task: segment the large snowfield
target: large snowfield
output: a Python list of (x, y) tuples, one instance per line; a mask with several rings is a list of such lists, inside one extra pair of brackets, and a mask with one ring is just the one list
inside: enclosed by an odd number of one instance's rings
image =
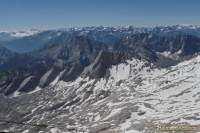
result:
[[(166, 124), (188, 124), (197, 126), (199, 129), (200, 121), (200, 55), (189, 60), (168, 68), (158, 68), (142, 60), (132, 59), (118, 65), (112, 66), (107, 73), (110, 75), (100, 79), (79, 78), (72, 82), (64, 82), (58, 80), (62, 73), (57, 77), (49, 87), (25, 94), (19, 94), (10, 98), (17, 103), (13, 109), (18, 112), (23, 111), (27, 113), (24, 117), (27, 123), (44, 123), (48, 125), (48, 127), (44, 129), (40, 129), (40, 133), (45, 132), (57, 133), (72, 132), (95, 132), (108, 133), (112, 132), (133, 133), (151, 133), (158, 132), (157, 129), (159, 125)], [(24, 133), (33, 132), (38, 129), (34, 127), (27, 130), (27, 126), (20, 126)], [(10, 130), (14, 129), (17, 130), (19, 125), (11, 125)], [(19, 104), (19, 99), (29, 99), (25, 100)]]

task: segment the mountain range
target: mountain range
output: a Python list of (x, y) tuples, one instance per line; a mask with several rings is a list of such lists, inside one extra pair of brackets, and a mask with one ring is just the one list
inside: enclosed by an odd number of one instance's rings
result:
[(199, 74), (200, 30), (200, 26), (184, 25), (177, 25), (173, 26), (146, 27), (140, 28), (131, 26), (123, 27), (87, 27), (40, 31), (35, 29), (24, 32), (0, 32), (0, 107), (0, 128), (5, 131), (29, 133), (39, 132), (96, 132), (136, 132), (153, 133), (156, 129), (156, 124), (161, 122), (176, 123), (187, 123), (196, 125), (198, 129), (200, 122), (198, 109), (199, 101)]

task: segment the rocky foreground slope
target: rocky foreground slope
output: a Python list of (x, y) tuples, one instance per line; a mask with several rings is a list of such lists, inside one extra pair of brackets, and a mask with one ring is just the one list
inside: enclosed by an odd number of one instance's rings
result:
[(62, 76), (63, 72), (61, 72), (55, 80), (47, 87), (43, 89), (37, 88), (36, 90), (32, 91), (27, 94), (15, 95), (9, 98), (4, 96), (1, 96), (0, 120), (7, 120), (0, 122), (0, 130), (23, 133), (33, 133), (37, 132), (44, 133), (65, 133), (79, 132), (104, 133), (117, 132), (136, 133), (152, 133), (157, 132), (156, 130), (159, 123), (182, 123), (196, 125), (199, 131), (200, 117), (200, 55), (189, 60), (168, 68), (158, 68), (146, 61), (133, 58), (123, 63), (117, 65), (113, 65), (107, 72), (109, 76), (98, 79), (92, 79), (80, 77), (74, 81), (66, 82), (57, 80)]

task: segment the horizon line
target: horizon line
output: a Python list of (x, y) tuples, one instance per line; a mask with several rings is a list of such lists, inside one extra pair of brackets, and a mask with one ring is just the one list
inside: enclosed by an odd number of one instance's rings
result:
[(55, 30), (65, 30), (79, 28), (85, 28), (100, 27), (105, 27), (110, 28), (108, 27), (119, 28), (126, 28), (130, 27), (139, 28), (149, 28), (164, 27), (180, 26), (186, 27), (193, 26), (200, 27), (200, 24), (183, 24), (185, 23), (181, 24), (180, 23), (178, 24), (166, 24), (150, 25), (136, 25), (132, 24), (122, 25), (98, 25), (84, 26), (78, 25), (80, 26), (76, 25), (78, 26), (69, 26), (63, 27), (65, 26), (60, 27), (48, 28), (42, 28), (44, 29), (37, 27), (23, 28), (19, 29), (7, 30), (1, 30), (0, 28), (0, 32), (8, 32), (27, 31), (36, 30), (40, 31)]

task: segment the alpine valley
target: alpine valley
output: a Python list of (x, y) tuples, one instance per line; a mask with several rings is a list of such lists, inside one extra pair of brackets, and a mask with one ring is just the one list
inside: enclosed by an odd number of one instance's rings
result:
[(89, 27), (48, 30), (43, 31), (35, 29), (24, 31), (16, 31), (12, 32), (0, 31), (0, 132), (23, 133), (156, 133), (159, 125), (164, 123), (173, 124), (189, 124), (195, 126), (195, 130), (189, 133), (197, 133), (197, 128), (200, 132), (200, 53), (200, 26), (186, 25), (176, 25), (172, 26), (142, 27), (126, 26), (128, 27)]

